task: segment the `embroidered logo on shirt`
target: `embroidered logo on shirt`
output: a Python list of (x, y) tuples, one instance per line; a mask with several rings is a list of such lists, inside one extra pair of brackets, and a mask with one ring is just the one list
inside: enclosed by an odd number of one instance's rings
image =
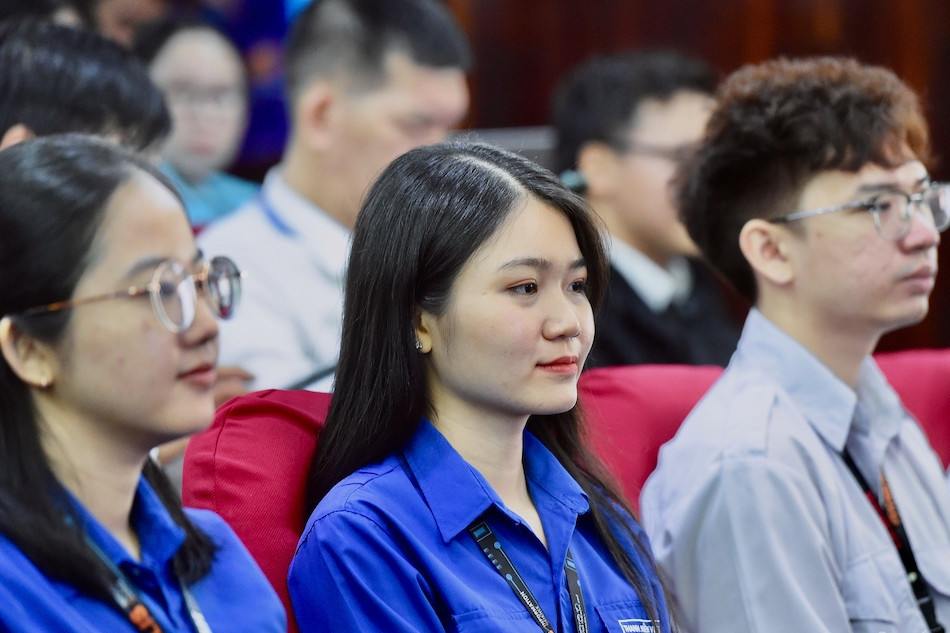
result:
[(618, 620), (621, 633), (654, 633), (659, 631), (659, 627), (656, 627), (653, 621), (646, 619), (625, 619), (623, 620)]

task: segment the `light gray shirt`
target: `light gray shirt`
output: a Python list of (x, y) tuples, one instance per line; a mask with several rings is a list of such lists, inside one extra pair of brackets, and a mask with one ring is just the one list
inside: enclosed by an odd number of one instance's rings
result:
[[(220, 322), (220, 366), (240, 366), (257, 376), (250, 389), (286, 388), (321, 370), (334, 368), (338, 357), (341, 333), (344, 270), (348, 256), (351, 234), (348, 228), (293, 190), (275, 167), (267, 174), (260, 196), (235, 213), (209, 226), (197, 239), (206, 256), (228, 254), (245, 273), (241, 302), (233, 319)], [(332, 371), (321, 380), (307, 385), (312, 390), (330, 391), (333, 375)]]
[(877, 513), (840, 456), (846, 445), (866, 478), (879, 489), (880, 472), (886, 476), (921, 571), (936, 602), (938, 621), (950, 626), (950, 499), (942, 466), (916, 422), (909, 415), (871, 358), (862, 365), (857, 390), (852, 390), (798, 343), (754, 310), (749, 315), (739, 345), (725, 373), (692, 412), (673, 439), (661, 449), (658, 466), (643, 488), (639, 507), (658, 562), (670, 581), (685, 630), (695, 633), (744, 632), (886, 632), (923, 633), (926, 628), (895, 546)]

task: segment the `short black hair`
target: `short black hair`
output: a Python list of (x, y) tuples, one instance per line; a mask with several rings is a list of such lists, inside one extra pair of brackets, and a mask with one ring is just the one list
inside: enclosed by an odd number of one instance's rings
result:
[(388, 53), (403, 52), (417, 65), (434, 68), (458, 68), (466, 71), (470, 66), (472, 57), (467, 38), (446, 6), (436, 0), (314, 0), (295, 20), (288, 42), (285, 61), (289, 99), (292, 103), (302, 90), (315, 78), (342, 71), (361, 84), (373, 86), (385, 79), (385, 64)]
[(588, 59), (570, 71), (557, 86), (552, 103), (551, 119), (557, 133), (556, 168), (560, 171), (573, 168), (583, 145), (594, 140), (620, 148), (642, 101), (649, 99), (668, 100), (676, 93), (685, 90), (712, 95), (716, 89), (717, 75), (704, 61), (671, 51), (656, 50), (652, 51), (632, 51), (606, 56), (596, 56)]
[(166, 137), (171, 128), (170, 117), (161, 93), (151, 80), (145, 66), (130, 52), (119, 45), (93, 32), (30, 18), (0, 23), (0, 136), (15, 124), (23, 124), (38, 136), (70, 132), (79, 132), (103, 136), (116, 134), (122, 143), (136, 149), (150, 148)]
[(677, 177), (678, 207), (690, 235), (709, 262), (751, 303), (758, 298), (754, 273), (739, 248), (739, 233), (749, 219), (778, 217), (796, 210), (804, 186), (816, 175), (827, 170), (857, 171), (870, 162), (886, 167), (905, 161), (907, 148), (921, 161), (930, 160), (929, 130), (916, 94), (889, 69), (859, 63), (854, 59), (834, 57), (778, 59), (743, 67), (728, 77), (719, 88), (716, 105), (696, 153), (682, 165)]

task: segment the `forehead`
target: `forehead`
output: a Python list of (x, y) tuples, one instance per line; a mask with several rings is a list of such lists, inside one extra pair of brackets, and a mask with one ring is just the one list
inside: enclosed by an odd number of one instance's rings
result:
[(146, 257), (167, 258), (177, 258), (184, 262), (189, 262), (195, 253), (195, 242), (183, 208), (177, 197), (160, 182), (147, 173), (138, 170), (114, 192), (107, 202), (103, 219), (94, 247), (95, 258), (87, 274), (118, 279), (138, 260)]
[(159, 82), (181, 78), (199, 78), (217, 82), (238, 80), (243, 74), (243, 68), (241, 60), (237, 53), (221, 35), (209, 29), (185, 29), (171, 36), (152, 63), (151, 68), (154, 79)]
[(581, 253), (573, 226), (565, 214), (532, 196), (528, 197), (516, 206), (486, 242), (472, 257), (469, 262), (494, 267), (522, 258), (538, 258), (553, 262), (574, 261), (581, 257)]
[(425, 109), (451, 116), (456, 120), (463, 118), (468, 106), (468, 91), (464, 74), (459, 68), (435, 68), (416, 64), (405, 53), (393, 52), (387, 55), (384, 65), (384, 81), (361, 91), (357, 85), (349, 82), (353, 98), (372, 100), (381, 106)]
[(711, 114), (715, 101), (710, 95), (690, 90), (681, 90), (664, 100), (653, 98), (643, 100), (632, 115), (631, 132), (640, 140), (647, 141), (651, 139), (662, 140), (673, 138), (688, 143), (699, 139)]
[(824, 206), (847, 203), (864, 194), (868, 196), (873, 194), (873, 188), (894, 189), (910, 192), (917, 190), (928, 177), (928, 172), (922, 162), (916, 159), (911, 159), (893, 167), (886, 167), (872, 163), (868, 163), (856, 172), (840, 170), (825, 170), (815, 175), (803, 188), (800, 207), (804, 209), (817, 208)]

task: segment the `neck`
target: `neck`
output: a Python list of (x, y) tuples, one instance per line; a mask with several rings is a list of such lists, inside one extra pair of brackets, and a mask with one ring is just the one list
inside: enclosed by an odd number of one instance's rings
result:
[(628, 228), (628, 224), (624, 219), (624, 214), (611, 203), (604, 200), (598, 201), (590, 198), (591, 207), (604, 223), (606, 229), (613, 239), (621, 242), (638, 251), (662, 268), (667, 268), (671, 258), (667, 252), (659, 252), (647, 244)]
[(830, 321), (826, 318), (819, 319), (807, 314), (796, 313), (795, 305), (788, 305), (789, 301), (768, 301), (760, 300), (758, 307), (764, 316), (806, 348), (840, 379), (852, 388), (856, 387), (861, 366), (866, 358), (870, 356), (877, 344), (881, 333), (866, 332), (850, 323), (841, 323)]
[(81, 418), (69, 415), (41, 399), (37, 401), (40, 419), (44, 420), (41, 441), (53, 472), (59, 481), (105, 529), (121, 543), (136, 560), (140, 557), (138, 538), (130, 522), (132, 506), (144, 463), (148, 456), (147, 449), (134, 450), (124, 449), (98, 425), (86, 424)]
[(460, 455), (482, 475), (506, 504), (513, 508), (530, 502), (523, 463), (523, 433), (527, 418), (519, 423), (508, 421), (495, 423), (475, 417), (465, 417), (457, 415), (441, 415), (433, 423)]
[(433, 416), (433, 423), (465, 460), (485, 478), (501, 499), (505, 506), (520, 517), (536, 536), (543, 546), (547, 547), (546, 537), (540, 516), (528, 489), (523, 462), (523, 433), (528, 418), (490, 420), (482, 413), (472, 412), (468, 415), (460, 415), (457, 411), (450, 415)]
[(292, 140), (281, 162), (282, 175), (286, 183), (300, 195), (349, 228), (353, 228), (358, 210), (349, 207), (353, 206), (346, 201), (343, 179), (332, 176), (334, 172), (326, 167), (318, 157), (300, 143)]

